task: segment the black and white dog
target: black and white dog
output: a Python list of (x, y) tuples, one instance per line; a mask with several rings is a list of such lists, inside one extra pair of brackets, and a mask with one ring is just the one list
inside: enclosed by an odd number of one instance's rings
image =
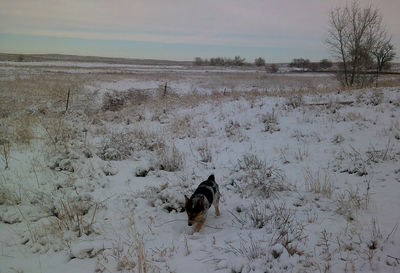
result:
[(218, 184), (215, 182), (215, 178), (213, 174), (208, 177), (208, 179), (201, 183), (190, 198), (190, 200), (185, 194), (185, 209), (187, 213), (188, 217), (188, 225), (192, 226), (193, 223), (197, 223), (196, 227), (194, 228), (194, 232), (198, 232), (200, 230), (206, 219), (207, 212), (213, 203), (217, 217), (220, 215), (219, 208), (219, 198), (220, 196)]

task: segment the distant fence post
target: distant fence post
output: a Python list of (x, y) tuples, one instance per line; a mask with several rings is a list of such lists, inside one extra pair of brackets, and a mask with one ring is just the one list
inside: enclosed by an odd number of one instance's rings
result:
[(163, 96), (165, 97), (166, 96), (167, 88), (167, 83), (166, 81), (164, 88), (164, 92)]
[(70, 93), (70, 89), (69, 87), (68, 91), (66, 105), (65, 112), (67, 112), (69, 104)]

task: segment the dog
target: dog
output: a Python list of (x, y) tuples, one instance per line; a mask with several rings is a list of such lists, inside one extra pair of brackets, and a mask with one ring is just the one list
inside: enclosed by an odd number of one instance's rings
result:
[(215, 182), (215, 178), (213, 174), (211, 174), (206, 181), (202, 182), (198, 187), (190, 198), (190, 200), (185, 194), (185, 209), (187, 213), (188, 217), (188, 226), (192, 226), (194, 223), (198, 223), (194, 229), (194, 232), (199, 232), (204, 223), (206, 219), (207, 213), (212, 204), (214, 205), (215, 209), (216, 216), (220, 216), (219, 207), (219, 200), (220, 196), (218, 184)]

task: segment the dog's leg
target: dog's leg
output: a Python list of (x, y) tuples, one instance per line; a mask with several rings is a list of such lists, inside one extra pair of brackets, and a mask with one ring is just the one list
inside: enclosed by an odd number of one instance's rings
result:
[(216, 216), (220, 216), (219, 206), (218, 202), (215, 202), (214, 204)]
[(205, 218), (200, 220), (199, 220), (195, 228), (194, 229), (194, 233), (197, 232), (199, 232), (201, 228), (205, 222), (206, 219)]
[(213, 204), (215, 208), (215, 210), (216, 216), (220, 216), (219, 205), (219, 194), (217, 194), (217, 195), (213, 203)]

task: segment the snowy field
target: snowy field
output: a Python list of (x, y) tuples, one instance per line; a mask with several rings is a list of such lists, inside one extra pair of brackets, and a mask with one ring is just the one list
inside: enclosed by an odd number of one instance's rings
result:
[[(0, 69), (0, 272), (28, 273), (135, 272), (400, 272), (400, 88), (396, 77), (382, 78), (381, 83), (385, 87), (356, 90), (342, 90), (332, 74), (268, 74), (263, 70), (214, 69), (179, 66), (138, 66), (63, 62), (17, 64), (2, 62)], [(187, 216), (184, 210), (185, 194), (189, 196), (210, 174), (214, 174), (221, 191), (220, 210), (222, 216), (217, 217), (211, 207), (204, 226), (197, 234), (187, 224)], [(71, 93), (66, 112), (66, 103), (68, 89)]]

